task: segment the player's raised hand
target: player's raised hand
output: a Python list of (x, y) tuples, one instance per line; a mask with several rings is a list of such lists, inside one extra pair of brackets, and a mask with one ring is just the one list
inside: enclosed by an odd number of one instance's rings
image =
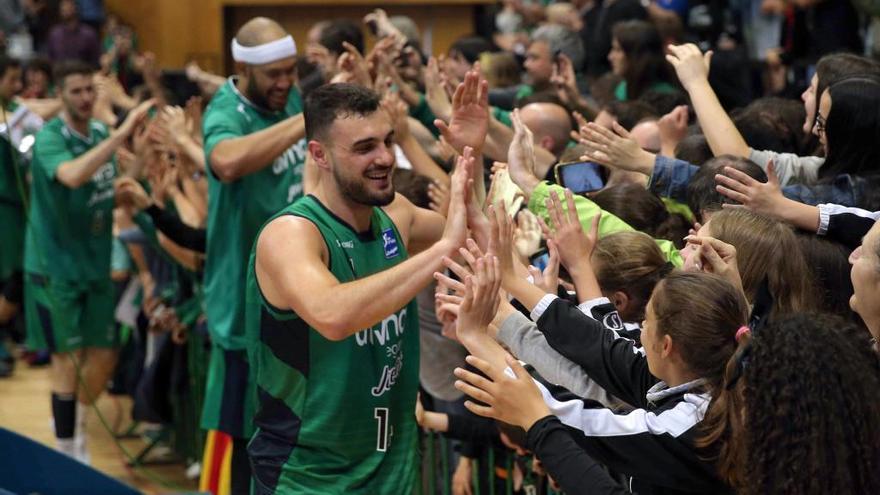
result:
[(448, 124), (439, 119), (434, 121), (435, 125), (449, 144), (453, 146), (457, 151), (462, 152), (465, 147), (471, 147), (477, 155), (483, 147), (488, 130), (489, 118), (488, 89), (488, 82), (480, 76), (478, 63), (475, 67), (467, 73), (463, 82), (458, 85), (452, 99), (452, 113)]
[(134, 131), (147, 117), (149, 110), (153, 108), (156, 103), (156, 99), (152, 98), (143, 102), (129, 112), (126, 118), (121, 125), (117, 128), (117, 132), (126, 138), (134, 132)]
[(442, 239), (448, 243), (449, 251), (453, 252), (463, 245), (467, 234), (467, 203), (471, 201), (472, 193), (469, 186), (471, 173), (474, 163), (473, 150), (469, 147), (465, 147), (462, 155), (457, 158), (455, 168), (450, 181), (450, 190), (449, 205), (446, 217), (446, 222)]

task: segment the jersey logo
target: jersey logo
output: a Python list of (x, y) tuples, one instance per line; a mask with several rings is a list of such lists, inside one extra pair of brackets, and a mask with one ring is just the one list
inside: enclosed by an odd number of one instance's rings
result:
[(382, 235), (384, 250), (384, 254), (386, 259), (391, 259), (399, 255), (399, 249), (396, 238), (394, 232), (392, 228), (388, 228), (383, 231)]
[(392, 389), (400, 375), (403, 365), (403, 352), (400, 344), (396, 344), (386, 349), (386, 354), (395, 361), (392, 365), (385, 365), (377, 385), (371, 388), (371, 394), (375, 397), (380, 397), (386, 392)]
[(617, 331), (624, 330), (625, 327), (617, 311), (613, 311), (606, 314), (603, 318), (603, 325), (607, 328), (611, 330)]

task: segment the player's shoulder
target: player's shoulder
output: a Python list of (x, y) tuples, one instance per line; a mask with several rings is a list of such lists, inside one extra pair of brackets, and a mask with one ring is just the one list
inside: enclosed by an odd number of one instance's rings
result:
[(89, 123), (89, 127), (91, 132), (96, 134), (102, 139), (106, 138), (110, 133), (110, 127), (102, 121), (95, 119), (90, 119)]
[(60, 116), (56, 116), (45, 123), (41, 128), (36, 135), (36, 137), (44, 136), (60, 135), (65, 127), (64, 123)]
[(212, 98), (205, 110), (204, 118), (206, 121), (227, 119), (241, 112), (246, 105), (238, 96), (237, 92), (231, 82), (228, 79), (218, 90)]
[(299, 253), (303, 250), (307, 250), (323, 244), (321, 233), (316, 224), (311, 220), (294, 212), (288, 211), (269, 220), (262, 229), (257, 239), (256, 248), (257, 254), (270, 254), (274, 252), (288, 252), (292, 249)]

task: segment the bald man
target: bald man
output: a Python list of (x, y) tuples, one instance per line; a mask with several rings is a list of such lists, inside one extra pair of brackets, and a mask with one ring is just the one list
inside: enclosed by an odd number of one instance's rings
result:
[(520, 116), (524, 124), (532, 130), (534, 137), (534, 144), (551, 152), (557, 159), (565, 150), (568, 144), (572, 127), (571, 117), (565, 108), (555, 103), (531, 103), (520, 108)]
[(244, 293), (248, 256), (258, 230), (267, 219), (302, 195), (306, 146), (301, 96), (295, 85), (296, 46), (292, 37), (276, 22), (266, 18), (256, 17), (243, 25), (231, 44), (236, 73), (216, 92), (202, 120), (209, 186), (209, 210), (207, 228), (207, 249), (204, 279), (205, 306), (212, 347), (202, 419), (203, 428), (224, 432), (233, 438), (231, 473), (232, 493), (249, 493), (250, 471), (245, 445), (252, 434), (255, 390), (249, 371), (244, 333)]

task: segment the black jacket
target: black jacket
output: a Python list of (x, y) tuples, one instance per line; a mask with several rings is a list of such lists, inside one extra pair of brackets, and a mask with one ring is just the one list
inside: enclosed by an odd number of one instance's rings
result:
[[(632, 491), (642, 494), (695, 493), (726, 493), (731, 490), (719, 479), (710, 453), (698, 449), (695, 443), (701, 434), (700, 425), (712, 398), (704, 391), (700, 380), (670, 388), (650, 373), (644, 351), (631, 340), (603, 325), (601, 312), (615, 313), (613, 305), (609, 304), (592, 309), (596, 320), (586, 316), (576, 306), (557, 298), (538, 317), (537, 324), (552, 347), (566, 358), (581, 365), (594, 380), (611, 394), (640, 408), (625, 414), (617, 414), (595, 402), (567, 397), (538, 384), (551, 411), (571, 434), (571, 438), (588, 454), (612, 470), (630, 476)], [(553, 436), (530, 430), (529, 437), (535, 452), (546, 450), (540, 441)], [(565, 465), (553, 465), (553, 458), (542, 461), (555, 479), (555, 470), (565, 469)], [(545, 422), (538, 422), (532, 429), (543, 426)]]

